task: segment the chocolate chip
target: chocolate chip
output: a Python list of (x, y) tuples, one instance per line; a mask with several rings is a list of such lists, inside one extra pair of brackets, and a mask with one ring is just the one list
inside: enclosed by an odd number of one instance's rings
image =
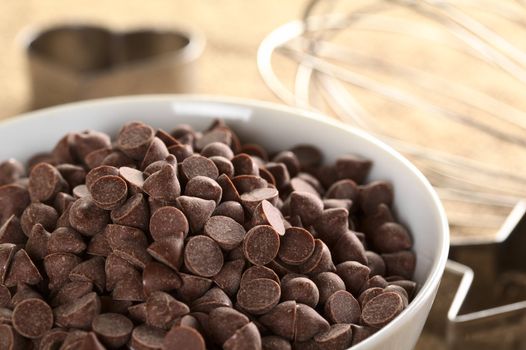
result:
[(53, 207), (46, 205), (42, 203), (32, 203), (25, 209), (20, 219), (21, 227), (25, 234), (29, 237), (33, 228), (34, 224), (40, 224), (48, 231), (54, 231), (58, 217), (58, 213)]
[(234, 166), (233, 166), (231, 161), (221, 156), (213, 156), (208, 158), (212, 161), (213, 161), (216, 166), (218, 170), (219, 175), (223, 174), (229, 177), (233, 177), (234, 175)]
[(283, 338), (275, 336), (264, 336), (266, 337), (262, 337), (262, 349), (265, 350), (292, 350), (292, 348), (289, 341)]
[(244, 228), (234, 220), (225, 216), (213, 216), (208, 220), (204, 226), (204, 233), (218, 243), (221, 248), (225, 250), (231, 250), (243, 242), (246, 233)]
[(232, 301), (226, 293), (222, 289), (214, 287), (206, 292), (204, 295), (192, 302), (192, 311), (197, 312), (210, 313), (214, 309), (221, 307), (232, 307)]
[(108, 175), (99, 178), (91, 185), (90, 192), (93, 200), (99, 208), (107, 210), (112, 210), (117, 208), (123, 204), (127, 200), (128, 190), (127, 183), (119, 176)]
[(348, 179), (344, 179), (336, 182), (332, 184), (325, 194), (326, 198), (335, 199), (346, 199), (350, 200), (355, 203), (359, 202), (358, 201), (359, 191), (357, 184), (352, 180)]
[(342, 290), (346, 290), (345, 284), (343, 280), (336, 274), (332, 272), (323, 272), (313, 277), (313, 281), (318, 288), (319, 292), (319, 304), (325, 304), (328, 298), (333, 294), (338, 291)]
[(382, 327), (394, 319), (404, 308), (404, 303), (402, 298), (399, 294), (392, 292), (385, 292), (371, 299), (364, 307), (361, 317), (363, 323), (369, 326), (377, 328)]
[(17, 248), (15, 244), (6, 243), (2, 243), (0, 246), (0, 284), (4, 284), (13, 258), (16, 252), (17, 252)]
[[(85, 184), (88, 190), (89, 191), (90, 191), (92, 186), (96, 181), (102, 177), (107, 176), (115, 176), (119, 175), (119, 171), (116, 167), (104, 165), (98, 167), (93, 169), (87, 173), (85, 180)], [(78, 184), (81, 185), (83, 184)]]
[(269, 279), (274, 281), (280, 285), (280, 279), (273, 270), (269, 268), (264, 266), (260, 266), (256, 265), (249, 268), (243, 273), (241, 278), (240, 285), (242, 287), (252, 280), (264, 278), (262, 279)]
[(384, 288), (385, 293), (386, 292), (393, 292), (398, 294), (402, 299), (404, 308), (407, 307), (407, 306), (409, 302), (409, 298), (407, 292), (404, 288), (397, 285), (389, 285)]
[(84, 162), (88, 168), (89, 169), (93, 169), (99, 166), (101, 166), (104, 161), (112, 152), (113, 151), (109, 148), (103, 148), (96, 150), (89, 153), (84, 157)]
[[(253, 191), (257, 189), (264, 189), (268, 188), (268, 184), (266, 180), (256, 175), (238, 175), (231, 180), (237, 190), (238, 194), (244, 194)], [(228, 199), (231, 200), (236, 200), (234, 199)]]
[(90, 293), (68, 304), (62, 305), (54, 309), (55, 322), (58, 326), (68, 328), (89, 329), (93, 320), (100, 312), (101, 305), (99, 296), (95, 293)]
[(111, 211), (111, 219), (113, 223), (126, 226), (135, 227), (145, 231), (148, 227), (148, 222), (150, 214), (148, 204), (142, 193), (138, 193), (130, 197), (123, 205)]
[(286, 230), (285, 234), (282, 239), (278, 255), (281, 260), (286, 263), (292, 265), (300, 265), (308, 260), (314, 252), (315, 246), (315, 241), (311, 234), (307, 230), (297, 227), (293, 227)]
[(189, 180), (186, 186), (185, 191), (185, 195), (193, 197), (198, 197), (204, 199), (210, 200), (214, 200), (218, 204), (220, 202), (222, 195), (222, 189), (220, 185), (214, 180), (208, 177), (202, 176), (196, 176)]
[(52, 300), (51, 305), (53, 306), (57, 306), (70, 303), (83, 296), (93, 291), (93, 283), (86, 281), (76, 281), (67, 283), (60, 289)]
[(252, 263), (256, 265), (266, 265), (277, 256), (280, 246), (280, 241), (278, 233), (270, 226), (264, 225), (259, 225), (248, 231), (244, 240), (244, 249), (245, 257)]
[(416, 257), (414, 253), (410, 251), (400, 251), (400, 252), (384, 254), (381, 255), (386, 265), (386, 270), (388, 275), (396, 275), (401, 276), (407, 279), (411, 279), (414, 273), (416, 265)]
[(240, 153), (231, 159), (231, 161), (234, 167), (234, 173), (236, 176), (243, 175), (259, 175), (259, 171), (258, 166), (254, 160), (250, 155), (244, 153)]
[(241, 278), (245, 264), (244, 259), (237, 259), (239, 260), (229, 261), (224, 264), (223, 267), (219, 273), (212, 278), (215, 284), (231, 296), (236, 294), (240, 286)]
[(374, 334), (377, 330), (376, 328), (365, 326), (358, 325), (352, 324), (354, 325), (351, 325), (353, 336), (352, 346), (353, 345), (355, 345), (361, 342), (369, 337)]
[(336, 242), (333, 249), (333, 253), (334, 257), (337, 262), (343, 262), (351, 260), (359, 262), (363, 264), (367, 264), (367, 258), (365, 254), (365, 249), (363, 245), (359, 239), (354, 232), (349, 230), (344, 233), (340, 237)]
[(295, 154), (296, 158), (297, 158), (300, 165), (301, 169), (309, 169), (317, 167), (321, 164), (323, 160), (323, 156), (320, 150), (316, 147), (309, 145), (301, 144), (292, 148), (290, 151)]
[(32, 168), (29, 178), (29, 191), (32, 201), (46, 202), (54, 199), (57, 194), (67, 188), (67, 184), (66, 182), (60, 173), (53, 165), (46, 163), (40, 163)]
[(332, 260), (331, 253), (328, 247), (320, 240), (316, 238), (315, 243), (314, 251), (304, 264), (299, 266), (300, 273), (317, 274), (323, 272), (330, 271), (334, 271), (335, 267)]
[(176, 326), (171, 329), (167, 334), (164, 339), (162, 349), (165, 350), (175, 350), (179, 349), (198, 350), (206, 350), (205, 342), (202, 336), (199, 332), (192, 328), (184, 326)]
[(80, 330), (73, 330), (69, 332), (68, 333), (61, 347), (60, 346), (60, 350), (75, 350), (82, 346), (84, 341), (88, 335), (88, 333), (84, 331)]
[(186, 236), (189, 231), (189, 224), (185, 215), (178, 208), (166, 206), (168, 207), (161, 207), (154, 212), (150, 219), (150, 232), (154, 240), (160, 240), (174, 235), (181, 231)]
[(290, 196), (290, 214), (293, 216), (299, 216), (303, 224), (307, 225), (307, 226), (312, 224), (322, 215), (323, 209), (323, 203), (318, 196), (308, 192), (292, 192)]
[(15, 306), (12, 317), (13, 326), (18, 333), (27, 338), (34, 339), (42, 337), (45, 333), (47, 331), (51, 329), (53, 325), (53, 312), (47, 303), (40, 299), (26, 299)]
[(162, 264), (155, 262), (149, 262), (145, 267), (143, 271), (143, 279), (142, 277), (144, 291), (147, 296), (156, 291), (170, 291), (174, 289), (178, 289), (182, 285), (182, 281), (180, 277), (171, 269)]
[[(120, 167), (118, 170), (118, 175), (125, 180), (129, 189), (130, 193), (135, 194), (142, 192), (144, 184), (145, 179), (143, 173), (139, 170), (133, 168), (127, 167)], [(116, 175), (115, 173), (111, 175)]]
[(213, 161), (209, 160), (208, 158), (198, 155), (192, 155), (184, 160), (181, 164), (181, 168), (184, 175), (187, 179), (191, 179), (197, 176), (203, 176), (208, 177), (212, 179), (216, 179), (219, 175), (218, 170)]
[(190, 238), (185, 247), (184, 258), (185, 266), (195, 274), (204, 277), (211, 277), (219, 273), (223, 265), (224, 260), (222, 252), (218, 244), (213, 240), (206, 236), (201, 235)]
[(319, 350), (323, 350), (346, 349), (351, 346), (352, 338), (352, 329), (350, 324), (333, 324), (329, 330), (318, 334), (314, 338), (314, 340)]
[(131, 123), (124, 126), (119, 133), (117, 140), (117, 147), (128, 156), (136, 160), (141, 160), (145, 155), (154, 138), (155, 134), (154, 130), (150, 127), (142, 123)]
[(28, 344), (26, 339), (22, 338), (10, 325), (4, 324), (0, 324), (0, 348), (9, 350), (13, 350), (26, 349), (31, 344)]
[(205, 278), (188, 274), (182, 273), (178, 273), (183, 282), (181, 287), (177, 291), (177, 297), (181, 300), (187, 302), (191, 302), (199, 298), (205, 294), (210, 288), (213, 282), (211, 279)]
[(289, 340), (293, 340), (296, 329), (297, 311), (298, 309), (295, 301), (286, 301), (279, 304), (267, 313), (259, 318), (260, 322), (275, 334)]
[(335, 165), (335, 169), (338, 179), (351, 179), (357, 183), (363, 183), (370, 170), (372, 166), (372, 162), (370, 160), (364, 159), (354, 155), (347, 155), (338, 158)]
[(152, 174), (144, 181), (143, 190), (150, 196), (155, 199), (166, 201), (174, 201), (179, 197), (181, 190), (175, 167), (169, 164), (164, 164), (160, 170)]
[(279, 153), (271, 160), (274, 162), (278, 163), (282, 163), (286, 166), (288, 171), (292, 178), (293, 177), (297, 175), (297, 174), (300, 170), (300, 163), (297, 157), (293, 152), (288, 151), (284, 151)]
[(105, 345), (111, 348), (118, 348), (125, 345), (128, 341), (131, 335), (133, 328), (133, 323), (126, 317), (122, 315), (114, 313), (99, 314), (92, 320), (92, 328), (93, 330)]
[(5, 274), (4, 285), (7, 287), (13, 287), (19, 284), (26, 283), (24, 284), (33, 285), (37, 284), (43, 279), (33, 262), (24, 249), (20, 249), (22, 250), (17, 251), (12, 258), (9, 269), (6, 275)]
[(131, 340), (131, 348), (138, 350), (158, 350), (162, 349), (163, 340), (166, 334), (166, 331), (153, 327), (146, 325), (141, 325), (133, 329)]
[(16, 184), (12, 184), (8, 185), (0, 186), (0, 223), (3, 224), (10, 216), (14, 215), (18, 217), (22, 214), (30, 202), (29, 193), (26, 188)]
[(214, 156), (220, 156), (230, 160), (234, 157), (234, 153), (233, 152), (229, 146), (221, 142), (214, 142), (207, 144), (201, 151), (201, 155), (205, 157), (210, 158)]
[(250, 322), (249, 318), (234, 309), (226, 307), (220, 307), (211, 311), (209, 317), (209, 326), (212, 337), (217, 344), (222, 345), (231, 337), (235, 334), (236, 331)]
[(255, 324), (251, 322), (242, 327), (235, 332), (233, 336), (228, 339), (223, 345), (223, 350), (239, 350), (243, 349), (250, 350), (258, 350), (262, 348), (261, 341), (261, 337), (258, 329)]
[(389, 207), (392, 203), (393, 199), (393, 188), (391, 183), (384, 181), (374, 181), (360, 187), (360, 204), (362, 209), (365, 214), (372, 214), (376, 212), (377, 208), (380, 204), (384, 204)]
[(362, 291), (367, 289), (370, 288), (377, 287), (384, 288), (388, 286), (388, 282), (381, 276), (380, 275), (376, 275), (371, 277), (367, 280), (367, 281), (362, 287)]
[(72, 227), (80, 233), (87, 236), (93, 236), (103, 230), (110, 220), (109, 213), (102, 209), (100, 209), (90, 197), (78, 198), (70, 207), (69, 214), (69, 221)]
[(60, 164), (55, 167), (59, 171), (63, 178), (69, 186), (64, 187), (67, 188), (73, 188), (77, 186), (85, 183), (86, 174), (86, 170), (81, 166), (70, 164)]
[(259, 279), (255, 279), (243, 284), (237, 295), (237, 301), (242, 308), (255, 315), (265, 314), (278, 304), (281, 296), (280, 285), (275, 281), (268, 279), (261, 278)]
[(329, 320), (333, 323), (358, 323), (361, 313), (360, 303), (354, 298), (352, 294), (344, 290), (339, 290), (332, 294), (327, 300), (324, 307), (325, 314)]
[(405, 289), (407, 293), (409, 300), (413, 300), (412, 299), (417, 288), (417, 286), (416, 282), (409, 280), (398, 280), (396, 281), (391, 281), (390, 280), (389, 285), (396, 285), (401, 287)]
[(15, 215), (11, 215), (0, 228), (0, 244), (7, 243), (18, 244), (22, 244), (27, 241), (27, 237), (24, 233), (21, 227), (20, 220)]
[(25, 249), (28, 254), (32, 259), (36, 261), (41, 260), (48, 254), (48, 242), (50, 238), (51, 234), (40, 224), (35, 224), (32, 229), (29, 238), (26, 243)]
[(378, 227), (370, 236), (372, 242), (376, 250), (380, 253), (393, 253), (398, 251), (410, 249), (412, 246), (412, 242), (411, 237), (406, 229), (400, 224), (392, 222), (387, 222)]
[(106, 281), (105, 270), (105, 262), (104, 258), (96, 256), (79, 264), (72, 269), (69, 274), (69, 279), (74, 282), (75, 281), (90, 282), (94, 284), (101, 292), (105, 290)]
[(160, 262), (170, 267), (175, 270), (179, 270), (183, 262), (184, 242), (183, 232), (178, 232), (180, 233), (154, 242), (147, 248), (147, 252), (155, 259)]
[(106, 236), (102, 233), (100, 233), (92, 237), (90, 241), (87, 249), (87, 253), (90, 255), (101, 256), (105, 257), (109, 256), (112, 252), (112, 250), (107, 240)]
[(243, 208), (239, 202), (231, 201), (225, 201), (218, 205), (215, 209), (212, 215), (215, 216), (225, 216), (230, 218), (234, 220), (238, 223), (242, 225), (244, 224), (244, 212)]
[(201, 231), (203, 227), (210, 217), (216, 206), (215, 202), (211, 200), (207, 200), (195, 197), (183, 196), (178, 197), (176, 202), (188, 220), (191, 231), (194, 233)]
[(0, 163), (0, 186), (10, 184), (15, 182), (21, 178), (25, 176), (25, 169), (22, 163), (21, 163), (15, 159), (9, 159)]
[(169, 156), (169, 152), (166, 146), (162, 140), (156, 137), (154, 137), (141, 163), (140, 169), (144, 169), (154, 162), (162, 160)]
[(230, 146), (232, 142), (232, 132), (228, 128), (224, 127), (218, 127), (211, 130), (203, 134), (196, 142), (196, 147), (201, 150), (207, 145), (214, 142), (220, 142)]
[(383, 276), (384, 275), (386, 270), (385, 264), (381, 256), (378, 254), (372, 251), (366, 251), (367, 265), (370, 269), (370, 276), (379, 275)]
[(48, 331), (44, 334), (40, 340), (39, 345), (39, 350), (50, 350), (59, 349), (65, 340), (68, 334), (67, 331), (59, 328), (55, 328)]
[(115, 285), (115, 287), (112, 292), (112, 299), (119, 301), (144, 301), (145, 297), (143, 288), (142, 283), (142, 279), (138, 271), (136, 271), (130, 275), (125, 278), (120, 279)]
[(319, 292), (317, 287), (315, 283), (311, 280), (307, 278), (303, 277), (296, 277), (298, 278), (293, 278), (286, 282), (282, 284), (282, 300), (294, 300), (299, 303), (305, 304), (315, 309), (319, 301)]
[(179, 142), (171, 135), (165, 131), (161, 129), (157, 129), (155, 135), (158, 138), (164, 142), (166, 146), (170, 146), (179, 144)]
[(357, 296), (361, 290), (363, 286), (367, 281), (370, 273), (370, 269), (366, 266), (355, 261), (349, 261), (338, 264), (336, 267), (336, 272), (340, 278), (344, 281), (348, 291), (354, 294), (353, 295)]
[(289, 185), (290, 180), (290, 176), (287, 167), (282, 163), (278, 163), (270, 162), (265, 165), (265, 169), (270, 173), (271, 173), (275, 181), (275, 185), (279, 190), (283, 190), (287, 186)]
[(175, 157), (176, 157), (178, 163), (181, 163), (185, 159), (193, 155), (193, 148), (191, 144), (179, 144), (177, 145), (173, 145), (168, 147), (168, 149), (169, 153)]
[(177, 300), (165, 292), (155, 291), (148, 298), (146, 304), (146, 318), (147, 324), (156, 327), (163, 329), (169, 329), (176, 318), (187, 314), (190, 310), (187, 305)]
[(348, 231), (349, 214), (347, 210), (342, 208), (336, 208), (334, 209), (327, 209), (323, 211), (319, 219), (315, 224), (316, 231), (321, 239), (327, 244), (331, 246), (335, 245), (338, 240)]
[(328, 322), (312, 308), (310, 306), (302, 304), (297, 304), (295, 330), (295, 340), (300, 342), (308, 340), (312, 338), (317, 334), (329, 330), (330, 326)]

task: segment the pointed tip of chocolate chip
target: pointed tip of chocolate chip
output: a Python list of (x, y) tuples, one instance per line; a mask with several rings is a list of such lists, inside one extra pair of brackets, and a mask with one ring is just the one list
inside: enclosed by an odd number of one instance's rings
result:
[(207, 200), (196, 197), (179, 196), (176, 201), (178, 205), (182, 211), (185, 215), (189, 223), (191, 231), (195, 233), (200, 232), (203, 228), (208, 219), (210, 218), (216, 206), (215, 201), (211, 200)]
[(181, 189), (179, 181), (177, 177), (176, 169), (171, 164), (164, 164), (160, 170), (152, 174), (144, 181), (143, 190), (151, 197), (155, 199), (162, 200), (170, 202), (175, 200), (181, 195)]
[(30, 285), (38, 284), (42, 280), (42, 276), (33, 262), (25, 250), (21, 249), (22, 250), (17, 251), (13, 257), (11, 264), (4, 283), (8, 287), (13, 287), (17, 285), (22, 283)]

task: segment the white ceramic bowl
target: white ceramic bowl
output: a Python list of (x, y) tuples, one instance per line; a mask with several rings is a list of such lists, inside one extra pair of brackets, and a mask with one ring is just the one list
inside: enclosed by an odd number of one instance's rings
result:
[(415, 278), (420, 287), (418, 294), (406, 309), (394, 321), (371, 337), (353, 348), (357, 350), (364, 349), (412, 349), (420, 334), (435, 296), (447, 259), (449, 240), (448, 224), (443, 208), (434, 190), (422, 174), (407, 160), (391, 148), (366, 133), (317, 114), (269, 103), (227, 98), (182, 95), (178, 96), (149, 96), (116, 98), (75, 103), (34, 112), (0, 123), (0, 160), (13, 157), (26, 161), (33, 153), (50, 150), (63, 134), (72, 131), (79, 131), (90, 128), (114, 134), (123, 123), (133, 120), (141, 120), (155, 126), (169, 130), (179, 123), (187, 123), (198, 129), (206, 128), (213, 118), (223, 117), (245, 140), (259, 143), (274, 151), (289, 148), (299, 143), (310, 143), (316, 145), (324, 152), (327, 161), (333, 161), (339, 155), (354, 153), (373, 160), (374, 164), (368, 180), (387, 179), (393, 183), (395, 191), (394, 209), (401, 222), (408, 226), (414, 237), (414, 249), (417, 255), (417, 264)]

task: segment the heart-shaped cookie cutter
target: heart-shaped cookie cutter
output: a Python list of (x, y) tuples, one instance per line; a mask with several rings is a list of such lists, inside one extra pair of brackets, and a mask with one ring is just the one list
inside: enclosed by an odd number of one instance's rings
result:
[(46, 28), (42, 30), (30, 29), (22, 36), (27, 54), (32, 96), (31, 109), (73, 101), (109, 96), (152, 93), (175, 93), (196, 91), (197, 76), (196, 62), (204, 50), (205, 42), (204, 36), (195, 30), (167, 28), (140, 28), (124, 31), (114, 31), (101, 26), (82, 24), (66, 24)]

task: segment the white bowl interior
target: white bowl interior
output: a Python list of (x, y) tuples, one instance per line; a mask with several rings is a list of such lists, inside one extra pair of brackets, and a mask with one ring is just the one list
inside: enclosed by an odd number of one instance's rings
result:
[[(222, 118), (239, 133), (242, 139), (262, 144), (272, 151), (286, 149), (301, 143), (313, 144), (322, 150), (328, 163), (340, 155), (354, 153), (375, 161), (368, 180), (387, 179), (393, 183), (395, 191), (395, 211), (400, 221), (409, 227), (414, 237), (414, 249), (417, 254), (417, 265), (415, 277), (420, 287), (419, 294), (404, 313), (418, 312), (418, 304), (431, 302), (444, 267), (449, 242), (447, 223), (443, 210), (434, 191), (421, 173), (404, 158), (387, 146), (363, 132), (333, 121), (325, 117), (284, 107), (264, 103), (191, 96), (162, 96), (158, 97), (138, 97), (120, 98), (73, 104), (32, 113), (0, 124), (0, 139), (2, 143), (0, 150), (0, 160), (14, 157), (20, 160), (26, 160), (36, 152), (49, 151), (62, 135), (71, 131), (80, 131), (90, 128), (114, 134), (123, 123), (133, 120), (140, 120), (168, 130), (181, 123), (189, 124), (198, 129), (205, 129), (214, 118)], [(373, 345), (380, 334), (394, 332), (396, 321), (358, 347)]]

